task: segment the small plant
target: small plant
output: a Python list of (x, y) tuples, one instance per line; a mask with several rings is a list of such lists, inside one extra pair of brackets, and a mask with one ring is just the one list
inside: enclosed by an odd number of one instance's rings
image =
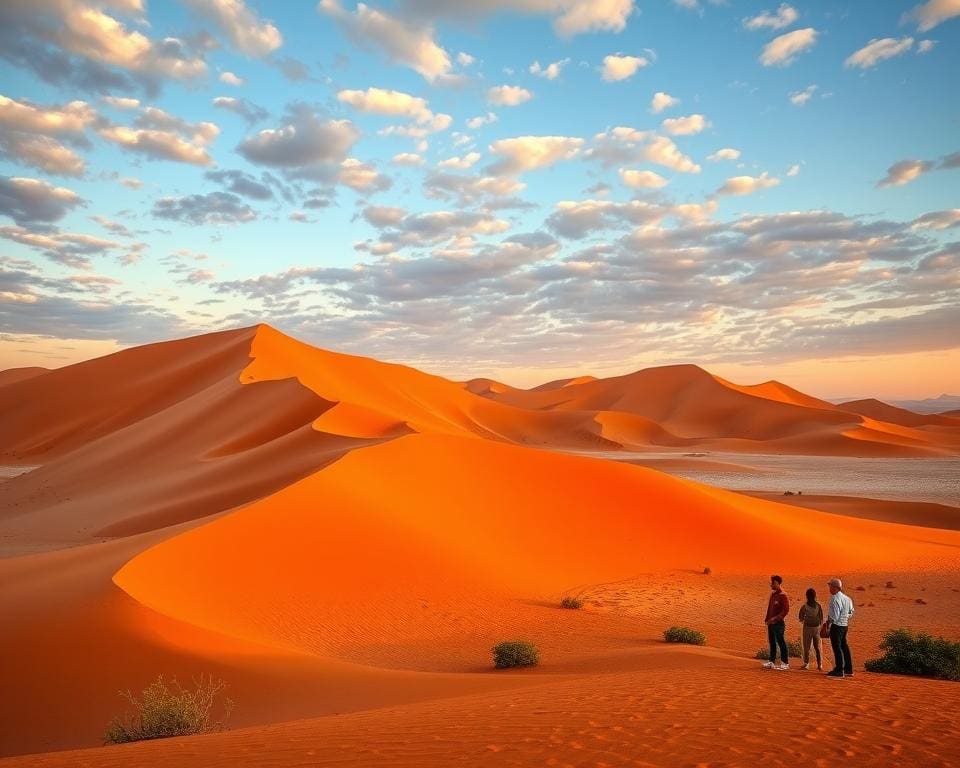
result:
[[(788, 654), (792, 658), (797, 658), (802, 656), (802, 646), (800, 640), (794, 639), (787, 641)], [(768, 661), (770, 660), (770, 652), (768, 646), (760, 649), (756, 652), (755, 657), (757, 659)]]
[(706, 645), (706, 637), (702, 632), (686, 627), (672, 626), (664, 632), (664, 640), (669, 643), (676, 643), (696, 645)]
[(712, 569), (708, 566), (704, 568), (702, 572), (704, 575), (708, 575), (712, 574)]
[(566, 596), (562, 598), (560, 605), (562, 608), (574, 610), (582, 609), (583, 605), (582, 598), (570, 596)]
[(960, 642), (955, 642), (920, 632), (915, 633), (903, 628), (889, 631), (879, 645), (884, 654), (879, 658), (868, 660), (864, 667), (871, 672), (913, 675), (960, 681)]
[(222, 680), (202, 676), (195, 684), (195, 690), (184, 689), (175, 678), (169, 685), (161, 675), (141, 693), (141, 699), (136, 698), (129, 690), (119, 694), (127, 700), (134, 710), (124, 718), (115, 718), (109, 725), (103, 740), (110, 745), (135, 741), (205, 733), (221, 730), (232, 711), (233, 703), (229, 698), (223, 698), (221, 718), (212, 722), (211, 717), (214, 704), (226, 686)]
[(496, 668), (503, 668), (527, 666), (536, 666), (539, 662), (539, 651), (535, 645), (526, 641), (517, 640), (501, 642), (493, 648), (494, 662)]

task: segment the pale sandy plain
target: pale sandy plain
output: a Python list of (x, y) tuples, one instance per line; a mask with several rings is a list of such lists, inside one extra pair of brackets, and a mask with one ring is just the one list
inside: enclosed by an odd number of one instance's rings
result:
[[(960, 639), (960, 535), (957, 506), (849, 498), (748, 496), (686, 481), (660, 471), (696, 452), (778, 453), (887, 457), (942, 457), (960, 454), (960, 418), (915, 414), (871, 401), (832, 405), (778, 383), (738, 386), (691, 365), (657, 368), (608, 379), (579, 378), (521, 391), (490, 380), (454, 382), (401, 366), (315, 349), (263, 326), (142, 347), (58, 370), (32, 369), (0, 373), (0, 465), (33, 470), (0, 482), (0, 644), (6, 705), (0, 723), (0, 755), (5, 766), (553, 765), (557, 766), (960, 765), (960, 685), (862, 672), (887, 628), (906, 626)], [(752, 656), (765, 642), (763, 615), (770, 572), (781, 572), (795, 601), (811, 583), (826, 597), (826, 578), (842, 574), (859, 609), (851, 637), (859, 674), (842, 682), (800, 670), (764, 672)], [(98, 746), (108, 720), (125, 709), (117, 690), (142, 688), (160, 673), (187, 681), (205, 672), (227, 680), (236, 711), (223, 733), (112, 747)], [(539, 645), (543, 663), (531, 670), (491, 670), (491, 645), (518, 637)], [(651, 467), (591, 457), (585, 451), (677, 450), (677, 458)], [(706, 648), (668, 646), (659, 639), (670, 624), (694, 625), (708, 635)], [(585, 599), (583, 611), (561, 610), (558, 599), (572, 593)]]

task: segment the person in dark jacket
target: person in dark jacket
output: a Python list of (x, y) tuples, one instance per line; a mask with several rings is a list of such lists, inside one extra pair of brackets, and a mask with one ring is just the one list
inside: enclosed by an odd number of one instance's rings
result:
[(802, 629), (803, 669), (808, 670), (811, 644), (814, 648), (816, 657), (817, 669), (822, 671), (822, 658), (820, 628), (824, 621), (824, 615), (822, 606), (817, 600), (816, 590), (809, 587), (806, 591), (806, 601), (800, 608), (798, 616)]
[[(770, 582), (771, 593), (768, 604), (765, 621), (768, 631), (768, 638), (770, 650), (770, 660), (763, 665), (767, 669), (789, 670), (788, 650), (785, 638), (785, 619), (790, 610), (789, 598), (782, 588), (782, 576), (772, 574)], [(777, 651), (778, 647), (780, 652), (780, 665), (776, 665)]]

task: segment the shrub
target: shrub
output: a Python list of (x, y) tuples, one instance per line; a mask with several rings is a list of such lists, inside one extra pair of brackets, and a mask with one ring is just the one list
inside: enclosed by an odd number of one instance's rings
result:
[(708, 575), (712, 574), (712, 569), (708, 566), (703, 568), (703, 572), (702, 570), (703, 575)]
[[(787, 640), (788, 653), (790, 657), (802, 657), (802, 645), (799, 639)], [(754, 658), (767, 661), (770, 660), (770, 654), (769, 647), (765, 647), (758, 650)]]
[(669, 643), (678, 643), (696, 645), (706, 645), (706, 638), (703, 633), (690, 628), (674, 626), (667, 629), (664, 633), (664, 640)]
[(960, 642), (955, 642), (921, 632), (915, 633), (903, 628), (889, 631), (879, 646), (884, 653), (880, 658), (868, 660), (865, 665), (866, 669), (872, 672), (913, 675), (960, 681)]
[(528, 641), (503, 641), (493, 648), (495, 668), (503, 668), (538, 665), (539, 660), (539, 651), (536, 646)]
[(119, 693), (131, 706), (133, 711), (124, 718), (115, 718), (109, 725), (103, 740), (110, 745), (142, 740), (206, 733), (222, 729), (233, 708), (233, 701), (224, 697), (221, 718), (212, 722), (211, 717), (214, 704), (226, 686), (222, 680), (202, 676), (195, 684), (195, 690), (184, 689), (175, 678), (169, 685), (162, 675), (142, 691), (140, 700), (129, 691)]
[(562, 608), (575, 610), (583, 608), (583, 602), (580, 597), (564, 596), (562, 599), (560, 604)]

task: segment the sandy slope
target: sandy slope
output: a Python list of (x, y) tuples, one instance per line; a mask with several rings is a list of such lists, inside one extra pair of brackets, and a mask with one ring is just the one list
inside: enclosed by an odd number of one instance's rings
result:
[[(522, 446), (577, 448), (696, 443), (848, 451), (850, 442), (889, 452), (942, 450), (952, 436), (827, 408), (783, 386), (737, 387), (690, 366), (607, 379), (573, 378), (524, 392), (490, 382), (459, 384), (409, 368), (318, 350), (261, 326), (130, 350), (0, 387), (0, 463), (44, 465), (3, 484), (0, 499), (0, 658), (17, 661), (4, 672), (9, 697), (18, 703), (0, 721), (0, 755), (95, 744), (109, 717), (121, 709), (116, 690), (141, 687), (160, 673), (188, 678), (207, 671), (227, 679), (238, 705), (234, 725), (258, 727), (222, 735), (30, 760), (38, 764), (336, 764), (365, 755), (388, 764), (446, 765), (458, 761), (618, 764), (626, 755), (668, 765), (710, 760), (751, 766), (770, 757), (756, 719), (770, 699), (801, 702), (798, 726), (815, 727), (816, 681), (773, 683), (746, 660), (763, 641), (763, 628), (746, 629), (762, 611), (768, 573), (782, 571), (795, 592), (834, 573), (853, 574), (864, 588), (858, 649), (873, 652), (885, 628), (902, 625), (960, 634), (960, 531), (890, 524), (784, 505), (697, 485), (642, 467)], [(818, 731), (831, 756), (843, 745), (864, 761), (901, 753), (917, 762), (958, 759), (950, 728), (927, 734), (902, 727), (957, 705), (958, 689), (878, 680), (848, 699), (872, 717), (853, 746)], [(542, 668), (513, 675), (489, 671), (491, 644), (514, 636), (534, 639), (544, 652)], [(665, 626), (680, 621), (708, 631), (710, 649), (675, 649), (655, 642)], [(561, 611), (556, 602), (570, 592), (585, 597), (585, 611)], [(820, 755), (808, 741), (791, 742), (791, 760)], [(689, 727), (707, 712), (706, 732)]]

